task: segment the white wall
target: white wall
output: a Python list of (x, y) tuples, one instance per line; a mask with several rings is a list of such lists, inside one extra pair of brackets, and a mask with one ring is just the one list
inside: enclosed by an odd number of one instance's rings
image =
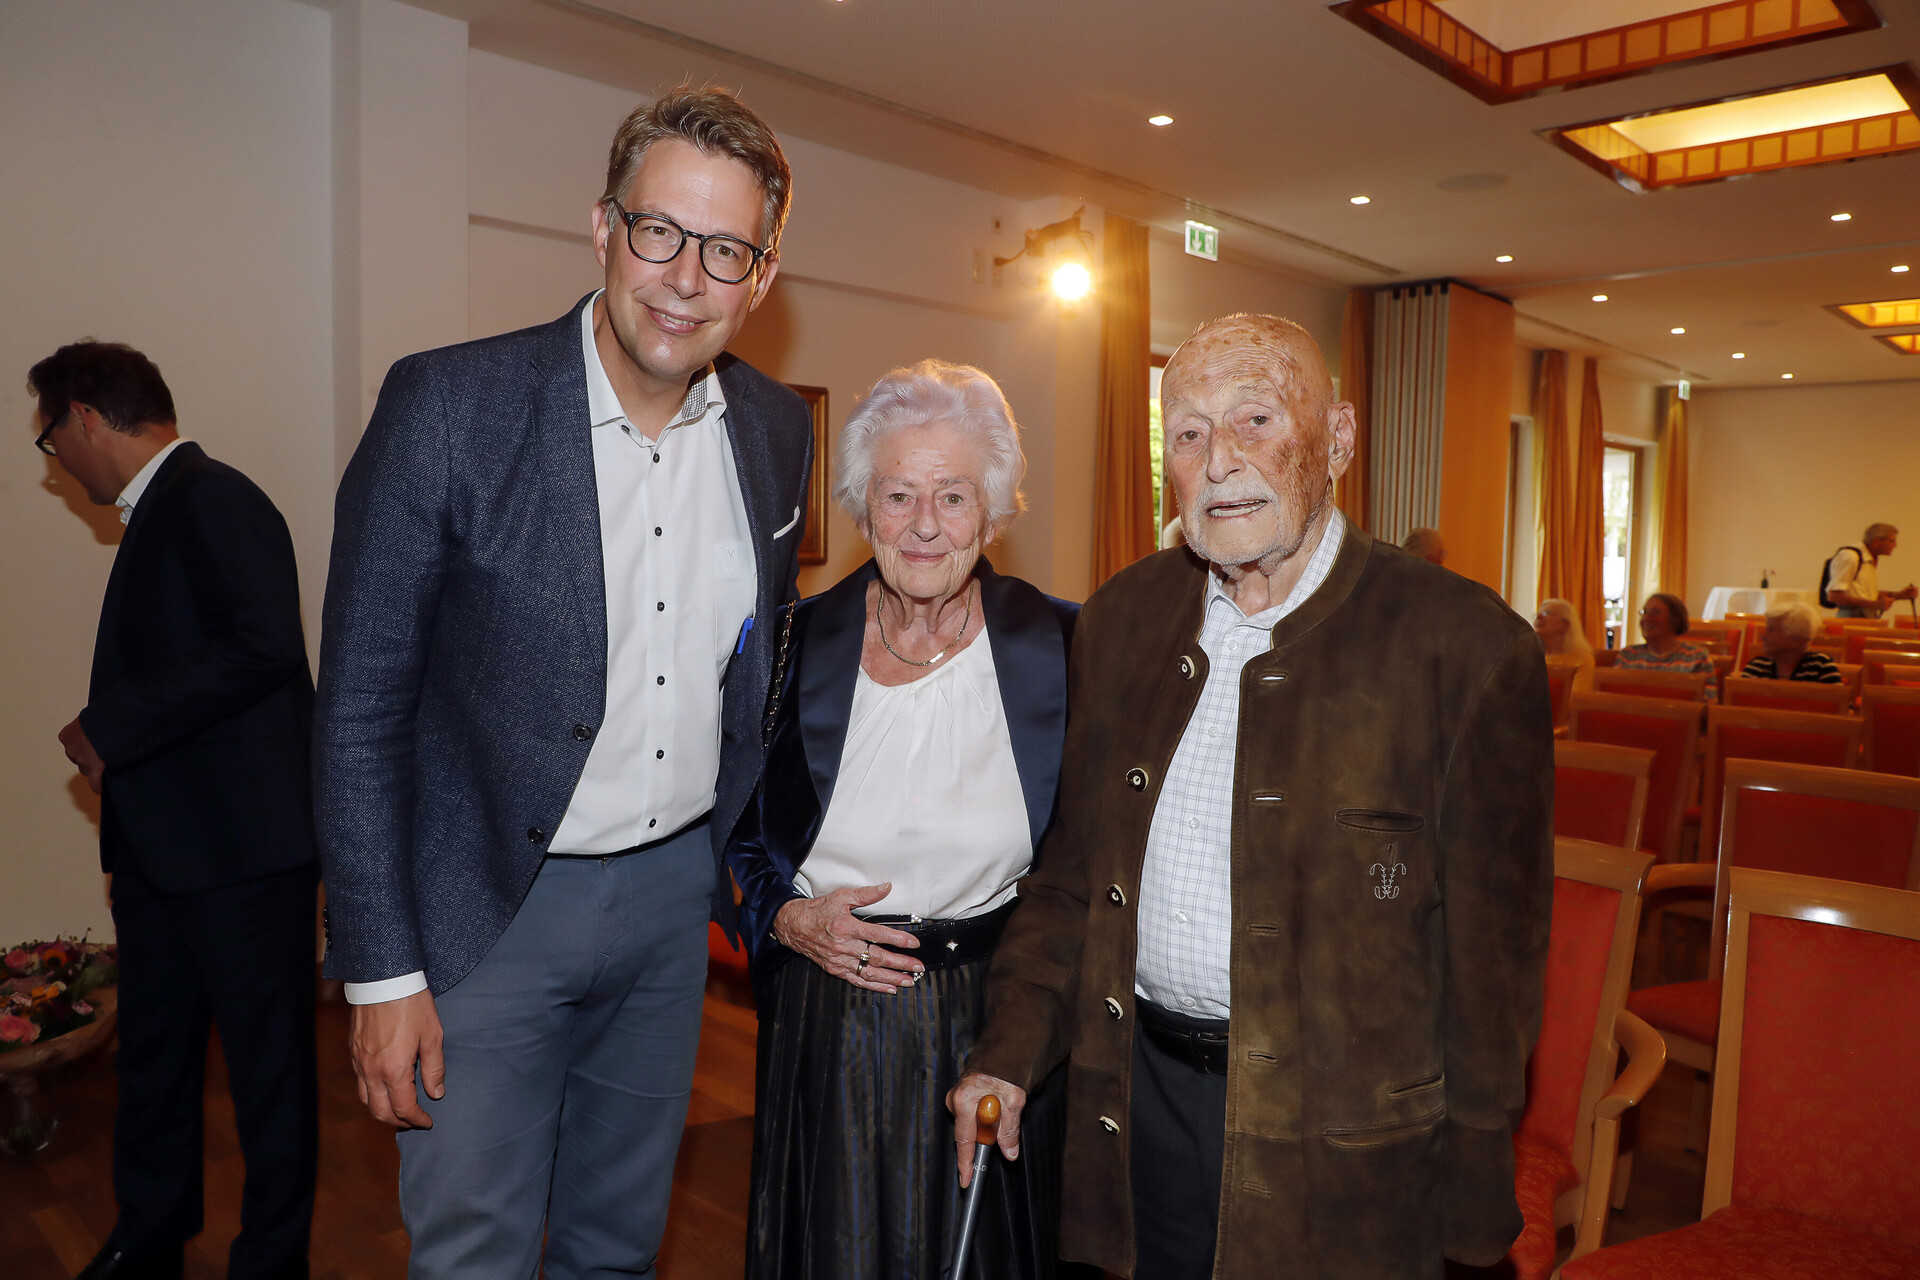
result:
[(28, 367), (63, 343), (85, 336), (128, 342), (154, 358), (172, 388), (182, 431), (259, 482), (286, 515), (295, 540), (310, 645), (317, 633), (333, 491), (329, 16), (322, 10), (282, 0), (67, 0), (0, 5), (0, 245), (0, 380), (12, 439), (0, 459), (0, 726), (0, 944), (66, 931), (112, 935), (97, 860), (97, 805), (63, 757), (54, 735), (84, 704), (99, 605), (121, 526), (27, 444), (34, 405), (22, 387)]
[(1303, 326), (1313, 335), (1335, 375), (1340, 370), (1342, 318), (1346, 289), (1231, 261), (1211, 262), (1185, 254), (1182, 240), (1158, 228), (1150, 235), (1149, 250), (1152, 302), (1152, 342), (1154, 351), (1168, 355), (1202, 322), (1240, 311), (1279, 315)]
[(1881, 565), (1881, 586), (1896, 590), (1920, 575), (1920, 380), (1753, 389), (1693, 390), (1690, 424), (1689, 603), (1699, 606), (1713, 586), (1757, 586), (1763, 569), (1776, 570), (1772, 585), (1812, 589), (1818, 586), (1821, 565), (1840, 545), (1857, 545), (1868, 523), (1887, 521), (1905, 530), (1901, 547)]

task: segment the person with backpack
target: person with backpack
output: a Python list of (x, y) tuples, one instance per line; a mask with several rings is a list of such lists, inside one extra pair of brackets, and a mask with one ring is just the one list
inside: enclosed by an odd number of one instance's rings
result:
[(1863, 546), (1842, 546), (1823, 569), (1820, 594), (1822, 603), (1835, 608), (1841, 617), (1867, 618), (1878, 617), (1896, 600), (1913, 600), (1920, 591), (1911, 583), (1899, 592), (1889, 593), (1878, 590), (1877, 562), (1896, 548), (1899, 530), (1891, 524), (1874, 523), (1863, 534)]

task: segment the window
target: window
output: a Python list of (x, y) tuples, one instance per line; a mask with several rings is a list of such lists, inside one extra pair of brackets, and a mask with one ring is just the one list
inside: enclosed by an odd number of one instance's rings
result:
[(1639, 449), (1607, 447), (1603, 459), (1603, 543), (1602, 580), (1605, 624), (1610, 648), (1627, 644), (1627, 619), (1637, 612), (1629, 606), (1636, 588), (1633, 571), (1640, 481), (1640, 453)]
[(1171, 499), (1165, 488), (1163, 456), (1163, 423), (1160, 399), (1162, 378), (1167, 358), (1155, 355), (1150, 370), (1149, 401), (1149, 442), (1153, 497), (1154, 527), (1154, 545), (1158, 547), (1164, 529), (1173, 516)]

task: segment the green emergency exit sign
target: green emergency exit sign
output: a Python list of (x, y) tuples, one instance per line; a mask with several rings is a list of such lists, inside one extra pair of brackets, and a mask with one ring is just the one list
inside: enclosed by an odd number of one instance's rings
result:
[(1219, 233), (1217, 228), (1196, 221), (1188, 220), (1185, 224), (1185, 250), (1187, 254), (1199, 257), (1210, 261), (1218, 261)]

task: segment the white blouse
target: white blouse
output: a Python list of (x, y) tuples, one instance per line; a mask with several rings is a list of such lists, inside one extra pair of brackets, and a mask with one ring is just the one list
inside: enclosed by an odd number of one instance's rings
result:
[(1033, 852), (1028, 817), (987, 635), (985, 631), (944, 666), (906, 685), (884, 687), (859, 670), (837, 781), (817, 839), (795, 879), (797, 888), (811, 898), (842, 888), (892, 882), (888, 896), (859, 912), (947, 919), (986, 914), (1014, 897), (1016, 882), (1030, 869)]

